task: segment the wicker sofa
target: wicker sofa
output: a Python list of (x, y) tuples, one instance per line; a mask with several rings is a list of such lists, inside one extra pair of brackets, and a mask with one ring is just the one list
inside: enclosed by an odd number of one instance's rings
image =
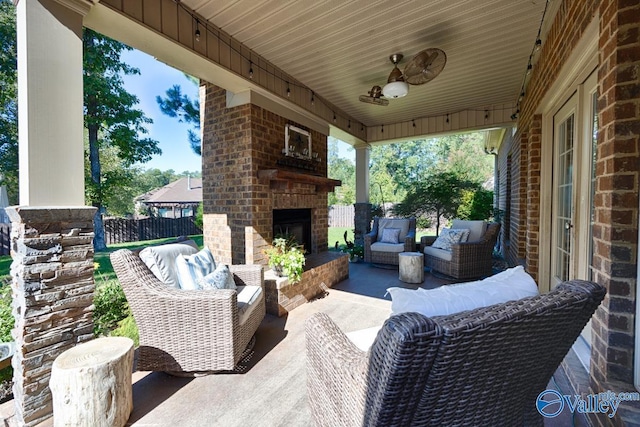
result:
[(453, 244), (450, 251), (433, 248), (431, 246), (435, 240), (435, 236), (422, 236), (421, 240), (421, 244), (424, 254), (424, 262), (426, 267), (430, 268), (432, 272), (438, 272), (457, 279), (462, 280), (473, 279), (490, 276), (492, 273), (492, 259), (493, 249), (497, 241), (500, 229), (500, 223), (488, 223), (484, 232), (476, 241), (471, 241)]
[[(398, 254), (402, 252), (412, 252), (416, 250), (416, 218), (384, 218), (374, 217), (373, 224), (371, 232), (364, 235), (364, 261), (369, 263), (399, 265), (399, 260)], [(390, 243), (384, 242), (382, 238), (385, 228), (394, 229), (399, 229), (398, 241)]]
[(450, 315), (429, 318), (417, 313), (404, 313), (388, 318), (368, 351), (359, 350), (325, 313), (317, 313), (306, 322), (306, 336), (308, 399), (316, 426), (449, 426), (454, 425), (485, 426), (543, 426), (542, 416), (536, 411), (536, 398), (546, 387), (556, 369), (604, 297), (605, 289), (598, 284), (584, 281), (569, 281), (561, 284), (549, 293)]
[[(143, 371), (165, 371), (175, 373), (190, 373), (232, 370), (237, 365), (265, 315), (264, 278), (262, 265), (229, 265), (230, 270), (238, 289), (187, 290), (174, 288), (159, 280), (141, 259), (138, 253), (122, 249), (111, 254), (112, 264), (128, 301), (138, 328), (140, 345), (138, 352), (137, 369)], [(246, 312), (246, 317), (239, 314), (245, 306), (238, 307), (238, 296), (243, 288), (258, 286), (262, 287), (258, 297), (251, 301), (251, 309)]]

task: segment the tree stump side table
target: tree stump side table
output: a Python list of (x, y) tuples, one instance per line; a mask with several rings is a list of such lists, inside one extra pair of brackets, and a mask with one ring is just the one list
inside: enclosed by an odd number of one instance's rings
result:
[(408, 283), (422, 283), (424, 280), (424, 255), (419, 252), (403, 252), (399, 254), (399, 280)]
[(133, 409), (132, 388), (132, 371), (134, 351), (132, 339), (123, 337), (102, 337), (76, 346), (64, 352), (56, 358), (52, 366), (51, 376), (49, 385), (52, 392), (53, 403), (54, 427), (70, 426), (121, 427), (125, 425)]

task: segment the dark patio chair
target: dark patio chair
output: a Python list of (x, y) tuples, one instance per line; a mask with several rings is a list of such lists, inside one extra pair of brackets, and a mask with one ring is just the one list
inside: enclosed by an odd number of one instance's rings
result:
[[(413, 252), (416, 248), (416, 218), (384, 218), (374, 217), (373, 224), (371, 232), (364, 235), (364, 261), (369, 263), (399, 265), (399, 253), (404, 252)], [(397, 239), (390, 241), (385, 241), (385, 229), (394, 230), (399, 230), (396, 235)]]
[(493, 250), (498, 238), (501, 225), (498, 223), (488, 223), (486, 230), (479, 240), (453, 244), (450, 251), (433, 248), (430, 245), (435, 241), (435, 236), (422, 236), (421, 241), (421, 246), (424, 253), (424, 263), (426, 267), (430, 268), (432, 272), (438, 272), (459, 280), (467, 280), (490, 276), (494, 273), (492, 272), (493, 260)]
[(385, 323), (368, 352), (359, 350), (325, 313), (317, 313), (306, 322), (306, 335), (308, 396), (314, 422), (319, 426), (531, 426), (543, 426), (543, 419), (536, 409), (536, 398), (546, 387), (551, 377), (604, 297), (605, 289), (596, 283), (576, 280), (562, 283), (549, 293), (447, 316), (429, 318), (417, 313), (405, 313), (390, 317)]

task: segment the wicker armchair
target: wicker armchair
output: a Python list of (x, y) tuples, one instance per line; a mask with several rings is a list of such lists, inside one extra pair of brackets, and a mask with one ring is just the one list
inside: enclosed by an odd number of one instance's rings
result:
[(496, 243), (500, 229), (500, 223), (490, 223), (481, 239), (475, 242), (465, 242), (452, 245), (452, 249), (447, 259), (434, 252), (442, 252), (441, 250), (430, 252), (428, 248), (435, 241), (435, 236), (422, 236), (421, 241), (421, 246), (424, 252), (424, 260), (425, 266), (430, 268), (432, 271), (439, 272), (456, 279), (475, 279), (492, 275), (492, 261), (493, 249)]
[[(114, 252), (111, 256), (113, 266), (130, 306), (139, 331), (139, 343), (137, 369), (143, 371), (165, 371), (178, 373), (232, 370), (238, 363), (265, 315), (264, 292), (260, 294), (259, 299), (251, 305), (257, 304), (242, 324), (238, 320), (237, 291), (228, 289), (210, 290), (186, 290), (169, 287), (153, 274), (136, 253), (125, 249)], [(237, 286), (245, 285), (263, 286), (264, 277), (261, 265), (229, 265)]]
[(316, 426), (449, 426), (458, 425), (481, 426), (543, 426), (542, 416), (536, 411), (536, 400), (605, 295), (605, 289), (597, 284), (584, 281), (570, 281), (561, 284), (549, 293), (452, 315), (429, 318), (417, 313), (404, 313), (387, 319), (368, 352), (359, 350), (325, 313), (317, 313), (306, 322), (307, 377), (309, 403)]
[[(384, 218), (374, 217), (373, 222), (373, 226), (371, 232), (364, 235), (364, 261), (371, 263), (398, 265), (399, 261), (398, 254), (402, 252), (412, 252), (416, 250), (416, 218)], [(383, 228), (397, 228), (401, 229), (398, 244), (380, 242)]]

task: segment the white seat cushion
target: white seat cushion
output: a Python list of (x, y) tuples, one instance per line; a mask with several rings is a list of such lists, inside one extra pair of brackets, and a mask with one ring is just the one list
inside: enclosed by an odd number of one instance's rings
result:
[(452, 229), (469, 229), (470, 231), (469, 236), (467, 240), (469, 242), (476, 242), (480, 240), (486, 231), (487, 225), (486, 221), (472, 220), (464, 220), (454, 219), (452, 223)]
[(379, 331), (383, 327), (380, 325), (347, 333), (345, 334), (353, 344), (358, 348), (363, 351), (368, 351), (371, 346), (375, 340)]
[(371, 251), (395, 253), (399, 253), (404, 251), (404, 243), (399, 243), (395, 244), (387, 243), (378, 242), (371, 244)]
[(404, 312), (417, 312), (429, 317), (452, 314), (464, 311), (519, 299), (539, 294), (537, 286), (532, 277), (524, 271), (523, 266), (518, 266), (482, 280), (454, 285), (443, 285), (436, 289), (426, 290), (421, 288), (414, 290), (403, 288), (391, 288), (387, 289), (392, 298), (392, 315)]
[(176, 264), (176, 260), (179, 255), (189, 256), (198, 252), (198, 248), (196, 244), (193, 240), (187, 240), (183, 242), (147, 247), (139, 252), (139, 257), (157, 278), (169, 286), (177, 288), (180, 288)]
[(263, 292), (261, 286), (237, 286), (237, 298), (239, 322), (240, 325), (244, 324), (258, 305), (257, 303), (260, 299)]
[(431, 246), (426, 246), (423, 251), (425, 255), (428, 255), (433, 256), (440, 259), (448, 261), (451, 261), (452, 257), (452, 252), (443, 249), (435, 248)]

